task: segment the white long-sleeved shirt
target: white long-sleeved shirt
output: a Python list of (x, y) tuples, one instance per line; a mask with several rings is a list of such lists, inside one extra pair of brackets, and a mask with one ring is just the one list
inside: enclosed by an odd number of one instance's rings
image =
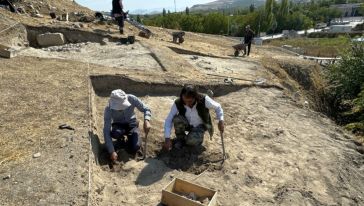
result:
[[(203, 122), (198, 113), (197, 108), (196, 110), (197, 103), (191, 108), (185, 105), (183, 106), (186, 108), (186, 112), (185, 116), (191, 126), (196, 127), (201, 124), (203, 124)], [(176, 104), (174, 103), (169, 114), (168, 115), (165, 121), (164, 127), (164, 131), (165, 137), (166, 139), (170, 138), (172, 129), (173, 127), (173, 118), (178, 114), (178, 110)], [(216, 113), (217, 119), (220, 121), (224, 121), (223, 110), (220, 104), (210, 98), (210, 97), (206, 96), (205, 99), (205, 107), (209, 109), (214, 109)]]

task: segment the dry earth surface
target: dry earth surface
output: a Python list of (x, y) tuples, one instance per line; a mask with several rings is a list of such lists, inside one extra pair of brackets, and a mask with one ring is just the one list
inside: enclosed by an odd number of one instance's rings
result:
[[(26, 48), (14, 59), (0, 59), (0, 178), (0, 200), (2, 205), (159, 205), (162, 189), (174, 178), (178, 177), (218, 191), (218, 204), (227, 206), (258, 205), (364, 205), (364, 149), (348, 134), (327, 117), (310, 109), (310, 105), (304, 104), (306, 98), (304, 94), (296, 98), (300, 86), (291, 78), (283, 78), (272, 70), (276, 62), (288, 61), (302, 68), (314, 63), (298, 59), (289, 53), (273, 47), (253, 47), (253, 56), (234, 58), (231, 46), (238, 42), (219, 36), (187, 33), (185, 43), (181, 45), (171, 43), (170, 29), (150, 28), (155, 35), (150, 39), (139, 38), (134, 45), (119, 45), (115, 40), (117, 35), (115, 26), (90, 23), (82, 29), (74, 30), (75, 35), (83, 30), (99, 35), (109, 34), (111, 41), (102, 46), (98, 41), (80, 43), (55, 49)], [(203, 89), (210, 88), (216, 93), (215, 99), (224, 107), (226, 121), (225, 144), (228, 155), (224, 165), (220, 165), (222, 153), (220, 137), (217, 133), (210, 140), (207, 136), (200, 151), (172, 151), (169, 155), (161, 150), (164, 120), (182, 85), (188, 83), (199, 85)], [(119, 164), (110, 167), (103, 146), (103, 112), (109, 92), (117, 87), (138, 95), (153, 110), (152, 131), (148, 138), (148, 158), (144, 161), (136, 161), (120, 149), (121, 158)], [(74, 27), (69, 23), (54, 23), (49, 19), (34, 19), (3, 12), (6, 17), (29, 26), (41, 25), (58, 29)], [(240, 80), (235, 79), (232, 85), (225, 84), (223, 77), (211, 76), (211, 74), (244, 79)], [(68, 124), (76, 130), (58, 130), (60, 124)], [(129, 25), (129, 34), (136, 34), (137, 30)], [(265, 79), (265, 84), (254, 84), (256, 79)]]

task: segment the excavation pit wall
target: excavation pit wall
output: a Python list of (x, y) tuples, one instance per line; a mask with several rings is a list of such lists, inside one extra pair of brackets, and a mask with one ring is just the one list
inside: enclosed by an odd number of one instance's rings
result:
[[(222, 153), (222, 149), (216, 145), (204, 144), (199, 148), (185, 148), (181, 151), (173, 150), (168, 154), (162, 150), (162, 145), (164, 141), (164, 135), (163, 131), (164, 121), (168, 114), (183, 85), (171, 83), (153, 83), (133, 80), (125, 76), (109, 75), (102, 75), (98, 76), (90, 76), (92, 86), (91, 97), (92, 119), (93, 129), (90, 135), (95, 160), (97, 164), (106, 170), (112, 168), (109, 161), (109, 156), (104, 145), (103, 134), (103, 114), (105, 107), (108, 103), (109, 97), (112, 90), (117, 89), (122, 89), (128, 94), (132, 94), (138, 97), (147, 105), (151, 108), (153, 116), (151, 122), (153, 127), (148, 137), (147, 156), (161, 161), (171, 169), (176, 169), (196, 174), (199, 174), (207, 169), (212, 169), (214, 170), (221, 169)], [(200, 91), (204, 93), (208, 90), (212, 90), (217, 101), (226, 94), (240, 90), (244, 86), (228, 85), (197, 85)], [(119, 150), (120, 162), (126, 162), (134, 157), (129, 156), (123, 150)], [(143, 116), (142, 112), (136, 111), (137, 117), (140, 122), (140, 128), (142, 128)], [(141, 138), (144, 146), (145, 139), (144, 132), (140, 131)], [(206, 132), (204, 142), (209, 141), (209, 137)], [(211, 112), (213, 119), (215, 116), (214, 112)]]
[(64, 36), (66, 45), (67, 44), (72, 43), (93, 42), (100, 43), (106, 38), (111, 42), (115, 42), (119, 41), (119, 39), (110, 35), (106, 34), (105, 32), (87, 31), (77, 29), (62, 27), (55, 27), (41, 26), (39, 27), (26, 25), (27, 35), (28, 40), (29, 42), (29, 46), (33, 47), (38, 48), (40, 47), (37, 42), (37, 37), (39, 34), (52, 33), (62, 33)]

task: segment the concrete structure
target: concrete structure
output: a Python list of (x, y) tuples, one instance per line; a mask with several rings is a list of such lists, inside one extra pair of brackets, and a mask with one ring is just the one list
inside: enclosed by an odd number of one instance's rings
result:
[(293, 38), (295, 38), (299, 36), (298, 32), (294, 30), (283, 30), (282, 33), (284, 37)]
[(353, 27), (350, 25), (332, 25), (331, 27), (330, 25), (330, 29), (329, 32), (334, 33), (346, 33), (351, 32)]
[(256, 45), (263, 45), (263, 39), (259, 37), (257, 37), (253, 39), (253, 43)]

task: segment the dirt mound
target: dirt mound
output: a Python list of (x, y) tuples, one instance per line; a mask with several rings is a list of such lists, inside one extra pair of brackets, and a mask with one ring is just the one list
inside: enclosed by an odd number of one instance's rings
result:
[(17, 23), (17, 22), (10, 19), (0, 13), (0, 44), (11, 47), (12, 46), (23, 46), (27, 44), (28, 43), (27, 38), (27, 32), (25, 27), (21, 24)]
[(93, 11), (76, 3), (76, 1), (72, 0), (44, 0), (40, 1), (32, 0), (12, 0), (13, 3), (16, 8), (22, 7), (26, 12), (34, 12), (34, 10), (36, 10), (41, 14), (48, 14), (51, 10), (56, 12), (57, 15), (67, 12), (78, 12), (86, 14), (93, 14)]
[(207, 170), (209, 171), (220, 170), (222, 169), (222, 151), (209, 151), (203, 146), (200, 147), (194, 148), (184, 147), (180, 149), (173, 148), (169, 153), (162, 151), (160, 152), (156, 152), (157, 158), (165, 163), (169, 168), (173, 169), (180, 170), (198, 175)]

